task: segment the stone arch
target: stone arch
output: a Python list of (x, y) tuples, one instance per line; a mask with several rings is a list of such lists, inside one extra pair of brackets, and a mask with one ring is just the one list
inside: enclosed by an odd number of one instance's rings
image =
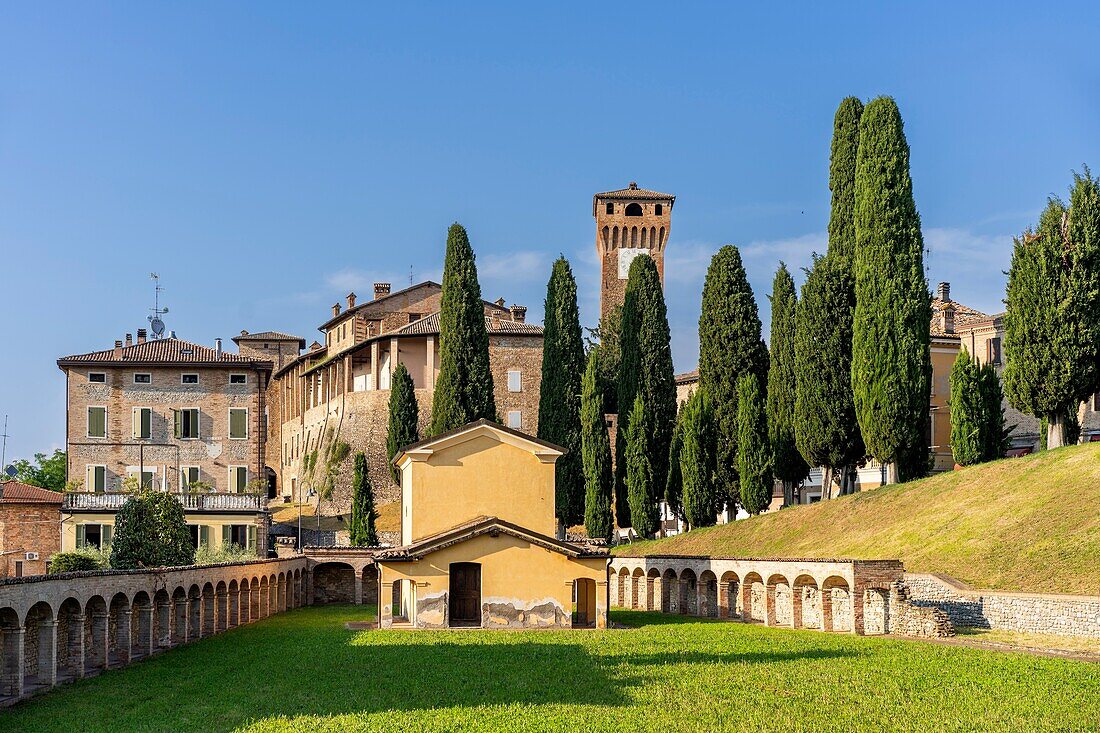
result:
[(57, 673), (59, 682), (75, 680), (84, 676), (84, 614), (80, 603), (75, 597), (69, 597), (63, 601), (58, 610), (57, 649)]
[(740, 596), (739, 592), (740, 582), (738, 575), (732, 571), (725, 571), (720, 579), (719, 588), (719, 616), (723, 618), (735, 618), (739, 617)]
[(617, 592), (616, 605), (625, 608), (630, 608), (630, 601), (628, 595), (628, 586), (630, 575), (629, 571), (626, 567), (622, 567), (618, 573), (617, 582)]
[(303, 586), (302, 577), (302, 573), (300, 569), (296, 569), (293, 574), (292, 590), (293, 600), (293, 605), (296, 608), (306, 605), (306, 598)]
[(742, 586), (742, 616), (744, 621), (762, 623), (766, 621), (767, 601), (767, 592), (762, 578), (757, 572), (749, 572), (745, 577)]
[(641, 227), (641, 247), (646, 249), (647, 245), (648, 235), (648, 229), (645, 227)]
[(147, 591), (143, 590), (135, 594), (131, 604), (131, 626), (130, 630), (131, 648), (131, 660), (145, 658), (153, 653), (153, 620), (154, 612), (152, 600)]
[(604, 251), (605, 253), (609, 251), (609, 240), (610, 228), (605, 224), (601, 232)]
[(276, 611), (282, 612), (287, 610), (286, 585), (286, 576), (284, 572), (280, 571), (276, 577), (275, 588), (276, 586)]
[(637, 226), (633, 226), (631, 229), (631, 248), (637, 248), (638, 244), (638, 237), (639, 231)]
[(172, 592), (172, 619), (171, 626), (172, 632), (171, 645), (176, 646), (187, 642), (188, 636), (188, 608), (187, 591), (180, 585)]
[(203, 620), (203, 601), (202, 590), (198, 584), (192, 584), (188, 592), (187, 601), (187, 641), (194, 641), (202, 637)]
[(238, 625), (245, 625), (251, 621), (251, 591), (249, 579), (243, 578), (239, 585), (239, 604)]
[(619, 249), (619, 226), (614, 226), (612, 233), (612, 249)]
[(793, 613), (790, 584), (786, 577), (780, 574), (774, 574), (768, 578), (767, 587), (767, 612), (766, 623), (770, 626), (791, 626)]
[(658, 241), (658, 249), (663, 249), (665, 241), (665, 227), (663, 226), (659, 228)]
[(278, 611), (278, 582), (276, 574), (272, 573), (267, 578), (268, 587), (267, 596), (267, 616), (275, 615)]
[(643, 590), (645, 582), (644, 577), (644, 570), (640, 567), (636, 567), (631, 575), (630, 608), (635, 609), (643, 609), (645, 601), (643, 595)]
[(170, 595), (166, 589), (158, 589), (154, 595), (154, 642), (157, 650), (167, 649), (172, 646), (173, 601)]
[(214, 625), (215, 633), (220, 633), (226, 631), (228, 627), (229, 601), (228, 596), (228, 587), (224, 580), (220, 580), (214, 587), (215, 622)]
[(23, 695), (23, 677), (22, 670), (24, 647), (23, 630), (18, 613), (11, 607), (0, 608), (0, 700), (15, 700)]
[(313, 569), (314, 604), (354, 603), (355, 571), (349, 563), (332, 561), (318, 564)]
[(27, 611), (23, 623), (23, 694), (30, 694), (38, 690), (50, 688), (56, 684), (56, 628), (57, 624), (53, 608), (46, 601), (38, 601)]
[(635, 217), (639, 217), (643, 216), (643, 210), (641, 205), (635, 202), (631, 202), (625, 208), (625, 216)]
[(699, 579), (699, 615), (704, 617), (713, 618), (719, 618), (718, 589), (718, 583), (716, 575), (709, 569), (701, 573)]
[(881, 635), (889, 633), (889, 590), (876, 587), (869, 587), (864, 590), (863, 599), (863, 635)]
[(662, 610), (662, 584), (660, 571), (656, 568), (650, 568), (647, 573), (646, 580), (646, 610), (653, 611)]
[(680, 572), (679, 593), (679, 613), (686, 615), (697, 615), (698, 611), (698, 597), (697, 577), (694, 571), (688, 567)]
[(240, 585), (236, 579), (232, 579), (227, 586), (227, 600), (226, 604), (227, 608), (226, 627), (228, 629), (238, 627), (240, 616)]
[(657, 232), (656, 227), (651, 226), (650, 229), (649, 243), (649, 247), (654, 250), (658, 248), (657, 238)]
[(679, 591), (677, 575), (673, 569), (669, 568), (664, 571), (662, 578), (662, 598), (661, 611), (667, 613), (677, 613), (679, 608)]
[(108, 664), (108, 610), (107, 603), (103, 597), (98, 594), (86, 600), (84, 609), (85, 627), (84, 633), (85, 661), (86, 673), (105, 669)]
[(201, 604), (202, 608), (201, 627), (201, 636), (206, 637), (214, 635), (217, 630), (217, 611), (215, 593), (213, 584), (208, 581), (203, 585), (201, 592)]
[(794, 628), (821, 629), (821, 594), (816, 581), (811, 575), (803, 574), (795, 578), (792, 588), (792, 619)]
[(260, 580), (259, 587), (259, 618), (267, 618), (270, 614), (270, 587), (268, 578), (265, 574)]
[(362, 604), (378, 606), (378, 592), (379, 582), (378, 569), (376, 565), (372, 563), (363, 567), (361, 574), (362, 600)]
[(830, 576), (821, 584), (823, 630), (849, 632), (853, 631), (853, 619), (850, 587), (845, 579), (837, 576)]
[(249, 585), (249, 619), (251, 623), (262, 618), (261, 609), (260, 593), (261, 592), (259, 577), (253, 576)]

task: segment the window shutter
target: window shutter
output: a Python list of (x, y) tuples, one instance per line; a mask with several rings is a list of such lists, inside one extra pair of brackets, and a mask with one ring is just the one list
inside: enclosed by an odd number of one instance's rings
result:
[(134, 407), (132, 410), (132, 437), (138, 438), (142, 436), (141, 431), (141, 412), (140, 408)]
[(86, 468), (86, 476), (85, 491), (95, 491), (96, 489), (95, 477), (96, 471), (96, 467), (89, 464)]
[(173, 434), (176, 439), (182, 438), (182, 434), (181, 430), (182, 426), (182, 415), (180, 410), (174, 409), (172, 411), (174, 428), (173, 429)]
[(106, 466), (93, 466), (92, 487), (95, 492), (104, 492), (106, 487)]
[(86, 541), (85, 526), (81, 524), (76, 526), (76, 549), (84, 549)]
[(254, 550), (256, 549), (256, 527), (253, 525), (249, 525), (247, 535), (247, 549)]
[(101, 547), (111, 544), (113, 537), (113, 525), (102, 525), (101, 532)]
[(210, 527), (207, 525), (199, 525), (199, 545), (202, 547), (208, 547), (209, 543)]
[(235, 408), (230, 410), (230, 438), (239, 439), (247, 438), (247, 410), (243, 409)]
[(231, 534), (232, 530), (230, 525), (222, 525), (222, 544), (223, 548), (229, 545), (232, 541), (232, 536)]
[(142, 408), (140, 414), (140, 423), (141, 437), (146, 438), (151, 437), (151, 408)]

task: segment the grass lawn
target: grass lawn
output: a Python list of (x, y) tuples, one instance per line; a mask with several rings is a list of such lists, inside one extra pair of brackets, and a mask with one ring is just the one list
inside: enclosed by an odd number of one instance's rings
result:
[(336, 606), (293, 611), (172, 652), (152, 660), (65, 687), (0, 714), (0, 731), (282, 731), (529, 730), (552, 731), (705, 731), (730, 730), (867, 731), (890, 730), (927, 731), (1021, 730), (1096, 731), (1100, 726), (1100, 664), (903, 641), (776, 629), (624, 611), (614, 613), (615, 620), (638, 628), (606, 631), (486, 632), (346, 631), (343, 622), (367, 618), (362, 607)]
[(877, 559), (901, 559), (909, 572), (936, 572), (949, 574), (978, 588), (1100, 595), (1100, 575), (1096, 565), (1100, 544), (1100, 442), (979, 465), (896, 486), (870, 490), (834, 500), (791, 508), (716, 527), (698, 529), (675, 537), (618, 547), (616, 553), (627, 555), (664, 554), (708, 555), (734, 557), (799, 557)]

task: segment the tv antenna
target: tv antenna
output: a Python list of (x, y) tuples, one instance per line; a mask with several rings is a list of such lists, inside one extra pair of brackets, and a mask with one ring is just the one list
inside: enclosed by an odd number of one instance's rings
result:
[(151, 334), (154, 339), (158, 339), (162, 338), (165, 330), (165, 324), (162, 317), (170, 311), (167, 307), (160, 307), (159, 302), (159, 296), (163, 289), (159, 282), (160, 279), (158, 274), (154, 272), (149, 275), (155, 283), (155, 302), (152, 314), (147, 317), (150, 323)]
[(412, 265), (410, 265), (409, 270), (409, 279), (408, 277), (409, 284), (411, 287), (414, 283), (414, 270)]
[(13, 467), (6, 467), (6, 443), (9, 436), (7, 433), (8, 415), (5, 413), (4, 420), (4, 425), (3, 432), (0, 436), (2, 439), (2, 449), (0, 449), (0, 466), (5, 467), (5, 471), (10, 478), (14, 478), (15, 472)]

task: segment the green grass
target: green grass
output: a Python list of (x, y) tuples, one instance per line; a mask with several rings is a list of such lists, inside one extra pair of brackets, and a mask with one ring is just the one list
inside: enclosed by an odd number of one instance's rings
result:
[(905, 641), (777, 629), (625, 611), (613, 613), (615, 620), (638, 628), (606, 631), (456, 632), (346, 631), (342, 623), (369, 616), (361, 607), (302, 608), (129, 667), (74, 684), (0, 713), (0, 731), (22, 731), (357, 731), (471, 730), (502, 731), (684, 731), (749, 730), (850, 731), (1096, 730), (1100, 725), (1100, 664)]
[(721, 526), (696, 530), (667, 539), (638, 543), (615, 550), (622, 555), (675, 554), (756, 557), (804, 557), (902, 560), (909, 571), (946, 573), (979, 588), (1100, 595), (1100, 575), (1096, 566), (1100, 546), (1100, 444), (1088, 444), (971, 467), (896, 486), (872, 490), (831, 501), (791, 508)]

